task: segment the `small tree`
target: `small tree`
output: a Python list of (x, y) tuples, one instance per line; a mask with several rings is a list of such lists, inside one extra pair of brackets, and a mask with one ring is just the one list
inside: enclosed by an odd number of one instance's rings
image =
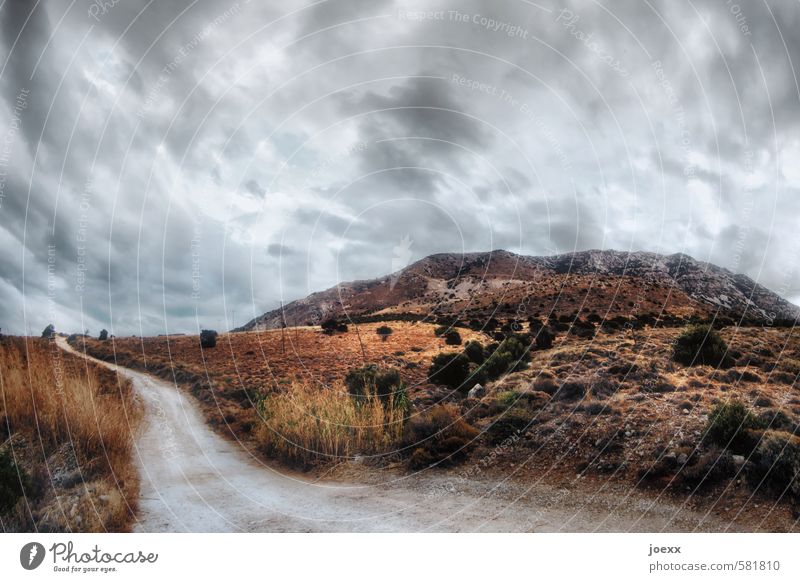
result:
[(102, 329), (99, 335), (98, 339), (101, 341), (106, 341), (108, 338), (108, 332), (106, 329)]
[(218, 334), (215, 330), (202, 330), (200, 336), (200, 343), (202, 348), (215, 348)]
[(42, 338), (51, 338), (53, 337), (55, 333), (55, 329), (53, 324), (49, 324), (43, 331), (41, 335)]
[(382, 325), (376, 329), (376, 334), (381, 337), (382, 341), (386, 341), (393, 332), (392, 328), (386, 325)]

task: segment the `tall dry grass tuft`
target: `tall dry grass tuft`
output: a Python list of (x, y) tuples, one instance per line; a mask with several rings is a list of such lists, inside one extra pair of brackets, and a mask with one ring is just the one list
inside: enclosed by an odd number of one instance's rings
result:
[(373, 393), (354, 399), (343, 385), (338, 384), (330, 388), (313, 387), (296, 381), (285, 391), (267, 396), (258, 406), (259, 425), (256, 431), (256, 439), (265, 453), (293, 465), (307, 465), (315, 461), (341, 459), (360, 454), (377, 454), (390, 452), (402, 438), (407, 411), (407, 403), (399, 399), (383, 399)]
[[(131, 383), (110, 370), (65, 353), (51, 341), (27, 338), (4, 338), (0, 343), (0, 421), (3, 431), (8, 430), (9, 438), (22, 437), (29, 444), (28, 457), (37, 457), (45, 478), (53, 482), (40, 484), (46, 495), (49, 490), (59, 494), (50, 465), (66, 456), (78, 465), (75, 469), (84, 485), (92, 481), (90, 489), (102, 498), (103, 515), (94, 507), (95, 514), (78, 520), (80, 532), (90, 529), (125, 529), (125, 523), (134, 507), (138, 484), (132, 460), (135, 434), (142, 415), (141, 405), (135, 397)], [(61, 516), (53, 522), (69, 527), (69, 520)], [(43, 515), (57, 509), (43, 510)]]

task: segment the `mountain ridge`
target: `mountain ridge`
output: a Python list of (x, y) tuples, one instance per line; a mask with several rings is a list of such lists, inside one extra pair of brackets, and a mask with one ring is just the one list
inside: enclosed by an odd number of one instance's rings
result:
[(376, 278), (341, 283), (324, 291), (319, 291), (258, 316), (232, 331), (253, 331), (300, 325), (316, 325), (325, 319), (459, 319), (463, 320), (590, 317), (601, 320), (617, 317), (655, 319), (670, 323), (722, 317), (749, 325), (770, 325), (792, 323), (800, 317), (800, 308), (744, 275), (682, 253), (666, 255), (645, 251), (589, 250), (545, 256), (529, 256), (498, 249), (490, 251), (466, 253), (437, 253), (424, 257), (393, 273)]

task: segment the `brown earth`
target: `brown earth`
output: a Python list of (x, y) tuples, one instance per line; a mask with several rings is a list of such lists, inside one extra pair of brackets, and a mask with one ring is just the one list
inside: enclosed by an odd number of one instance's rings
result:
[[(550, 483), (568, 483), (578, 475), (610, 487), (646, 489), (650, 494), (707, 506), (711, 512), (735, 513), (738, 519), (764, 521), (766, 528), (787, 529), (793, 511), (787, 497), (777, 502), (774, 494), (752, 489), (741, 466), (732, 477), (687, 482), (685, 474), (703, 472), (710, 448), (702, 440), (710, 411), (718, 402), (742, 401), (772, 429), (797, 433), (800, 420), (800, 391), (796, 382), (800, 367), (800, 342), (794, 329), (726, 328), (722, 333), (736, 362), (732, 368), (722, 370), (706, 366), (685, 367), (672, 361), (672, 345), (680, 329), (619, 330), (584, 339), (568, 333), (559, 334), (552, 349), (534, 351), (529, 368), (487, 384), (487, 395), (475, 400), (427, 382), (426, 373), (433, 355), (461, 346), (446, 346), (427, 323), (392, 322), (393, 333), (385, 342), (374, 332), (379, 323), (351, 326), (348, 332), (329, 336), (312, 327), (221, 335), (216, 348), (201, 351), (197, 336), (149, 338), (118, 338), (111, 342), (86, 341), (87, 352), (108, 361), (116, 357), (122, 365), (148, 369), (163, 377), (188, 383), (200, 398), (210, 422), (246, 442), (256, 422), (251, 402), (274, 389), (286, 389), (293, 379), (325, 385), (341, 380), (349, 369), (363, 364), (359, 333), (368, 361), (397, 368), (410, 386), (413, 415), (442, 400), (454, 403), (465, 419), (481, 431), (462, 466), (464, 471), (474, 470), (490, 457), (492, 476), (513, 475), (512, 481), (545, 480)], [(524, 414), (531, 422), (509, 446), (490, 439), (495, 422), (511, 414)], [(395, 456), (371, 460), (360, 469), (402, 465)], [(461, 329), (464, 340), (490, 341), (486, 335)]]

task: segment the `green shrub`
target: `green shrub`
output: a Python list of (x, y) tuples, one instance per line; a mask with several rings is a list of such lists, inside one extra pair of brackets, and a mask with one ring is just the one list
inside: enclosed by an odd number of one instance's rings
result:
[(0, 514), (5, 513), (15, 506), (20, 497), (24, 496), (24, 491), (29, 488), (28, 478), (24, 471), (15, 464), (8, 453), (4, 452), (0, 454)]
[(455, 389), (467, 390), (472, 387), (467, 381), (470, 376), (470, 361), (464, 353), (444, 352), (434, 356), (429, 371), (429, 378), (431, 382), (442, 385), (445, 385)]
[(53, 324), (48, 324), (44, 329), (41, 335), (42, 338), (49, 338), (53, 337), (55, 333), (55, 329)]
[(697, 365), (707, 365), (715, 367), (727, 367), (731, 364), (730, 359), (727, 355), (728, 347), (719, 332), (706, 325), (691, 326), (684, 330), (674, 343), (673, 360), (677, 362), (688, 366)]
[(752, 461), (749, 465), (747, 477), (751, 486), (768, 491), (778, 496), (784, 496), (794, 501), (800, 500), (800, 437), (781, 431), (766, 431), (755, 451)]
[(391, 402), (395, 408), (408, 409), (408, 399), (405, 385), (401, 378), (399, 371), (393, 368), (382, 369), (373, 364), (359, 368), (351, 369), (345, 377), (345, 383), (351, 396), (358, 402), (364, 401), (373, 395), (377, 395), (384, 404)]
[(738, 401), (720, 403), (711, 411), (706, 429), (705, 440), (718, 446), (739, 453), (749, 453), (752, 448), (752, 438), (748, 430), (761, 428), (761, 423), (743, 403)]
[(383, 324), (376, 329), (376, 334), (381, 337), (382, 341), (386, 341), (393, 332), (392, 328)]
[(459, 332), (452, 329), (445, 333), (445, 343), (448, 345), (461, 345), (462, 339)]
[(98, 340), (101, 341), (106, 341), (108, 338), (108, 332), (106, 329), (102, 329), (99, 334)]
[(489, 379), (494, 380), (503, 375), (509, 368), (512, 362), (510, 354), (504, 351), (496, 350), (487, 358), (482, 367)]
[(495, 403), (501, 408), (505, 410), (512, 407), (519, 401), (520, 393), (514, 390), (510, 390), (499, 393), (495, 398)]
[(491, 353), (485, 361), (483, 367), (489, 380), (494, 380), (508, 372), (514, 372), (524, 369), (527, 365), (530, 359), (530, 353), (527, 347), (527, 337), (520, 334), (514, 334), (504, 339)]
[(468, 358), (472, 362), (479, 365), (483, 363), (485, 359), (485, 354), (484, 349), (481, 343), (475, 340), (467, 342), (464, 349), (464, 353)]
[(447, 333), (450, 328), (450, 327), (442, 325), (438, 326), (434, 329), (434, 335), (438, 337), (443, 335)]

